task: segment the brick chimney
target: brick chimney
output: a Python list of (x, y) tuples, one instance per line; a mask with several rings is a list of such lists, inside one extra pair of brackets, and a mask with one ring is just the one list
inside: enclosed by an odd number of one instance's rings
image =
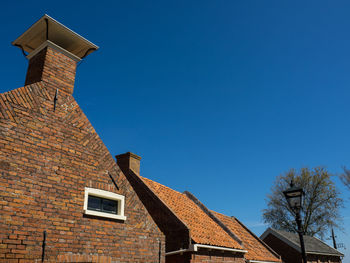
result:
[(77, 63), (89, 54), (98, 49), (98, 47), (92, 43), (66, 27), (47, 15), (46, 14), (26, 31), (11, 44), (21, 48), (29, 61), (28, 69), (25, 82), (26, 85), (41, 81), (45, 82), (46, 86), (62, 91), (69, 94), (73, 94)]
[(135, 174), (140, 175), (140, 163), (141, 157), (137, 155), (130, 152), (127, 152), (127, 153), (116, 155), (117, 163), (119, 167), (120, 167), (124, 174), (128, 174), (130, 170), (135, 173)]

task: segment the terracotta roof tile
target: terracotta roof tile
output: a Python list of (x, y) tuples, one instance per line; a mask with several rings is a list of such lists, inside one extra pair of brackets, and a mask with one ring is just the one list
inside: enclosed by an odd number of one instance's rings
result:
[(245, 254), (245, 258), (249, 260), (278, 262), (282, 261), (274, 255), (271, 251), (264, 246), (262, 242), (249, 232), (246, 227), (235, 218), (231, 217), (212, 211), (213, 214), (223, 223), (235, 234), (243, 241), (243, 245), (248, 252)]
[(186, 195), (171, 189), (165, 186), (146, 178), (139, 176), (151, 190), (174, 212), (189, 228), (191, 237), (195, 243), (217, 246), (239, 249), (244, 249), (238, 242), (233, 239), (198, 206), (190, 199)]

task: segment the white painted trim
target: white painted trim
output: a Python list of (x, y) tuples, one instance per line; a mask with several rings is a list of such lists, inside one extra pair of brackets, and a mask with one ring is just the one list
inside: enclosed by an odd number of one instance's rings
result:
[(264, 261), (252, 260), (248, 260), (249, 263), (278, 263), (282, 261)]
[(212, 249), (224, 251), (238, 252), (241, 253), (246, 253), (249, 251), (243, 250), (230, 248), (215, 246), (209, 245), (195, 244), (191, 244), (188, 249), (182, 249), (165, 253), (166, 256), (177, 254), (182, 254), (186, 252), (197, 252), (199, 248)]
[[(121, 195), (114, 193), (98, 189), (91, 188), (85, 187), (84, 206), (84, 214), (102, 217), (115, 219), (122, 220), (126, 220), (126, 216), (124, 215), (125, 197)], [(89, 211), (87, 207), (88, 203), (88, 197), (89, 195), (108, 199), (118, 201), (118, 214), (113, 214), (102, 212), (90, 210)]]
[(188, 249), (180, 249), (180, 250), (168, 252), (164, 254), (167, 256), (177, 254), (182, 254), (186, 252), (191, 252), (194, 250)]
[(217, 250), (228, 251), (235, 252), (245, 253), (249, 252), (246, 250), (236, 249), (223, 247), (208, 245), (196, 244), (192, 245), (194, 246), (194, 251), (198, 251), (198, 248), (214, 249)]
[(42, 50), (47, 47), (50, 47), (64, 54), (70, 58), (77, 62), (81, 61), (81, 58), (80, 58), (72, 53), (61, 47), (57, 45), (49, 40), (47, 40), (44, 42), (37, 48), (29, 54), (28, 54), (26, 58), (29, 59), (30, 59), (37, 54)]

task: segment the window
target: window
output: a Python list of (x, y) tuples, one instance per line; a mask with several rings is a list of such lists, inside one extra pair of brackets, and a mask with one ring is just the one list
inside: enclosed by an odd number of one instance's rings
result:
[(96, 196), (89, 195), (88, 198), (88, 210), (91, 210), (104, 212), (113, 214), (117, 214), (118, 210), (118, 201), (114, 200), (107, 199), (99, 197), (94, 197)]
[(117, 219), (122, 220), (126, 220), (126, 217), (124, 215), (124, 209), (125, 197), (121, 195), (114, 193), (102, 190), (90, 188), (85, 187), (84, 214), (103, 217)]

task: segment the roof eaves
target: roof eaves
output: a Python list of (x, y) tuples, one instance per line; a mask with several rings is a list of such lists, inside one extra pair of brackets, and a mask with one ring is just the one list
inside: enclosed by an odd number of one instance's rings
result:
[(307, 251), (306, 254), (320, 255), (329, 256), (341, 256), (341, 257), (345, 255), (339, 252), (336, 254), (336, 253), (320, 252)]
[(240, 253), (247, 253), (248, 251), (244, 249), (240, 249), (232, 248), (217, 246), (202, 244), (194, 244), (193, 247), (194, 247), (194, 251), (198, 251), (198, 248), (214, 249), (217, 250), (228, 251)]
[[(188, 252), (194, 252), (198, 251), (198, 248), (211, 249), (224, 251), (228, 251), (236, 253), (247, 253), (248, 251), (246, 250), (238, 249), (223, 247), (209, 245), (201, 244), (191, 244), (189, 248), (187, 249), (182, 249), (175, 251), (166, 252), (166, 256), (177, 254), (180, 254)], [(277, 263), (275, 262), (260, 262), (263, 263)]]
[[(345, 256), (336, 249), (332, 247), (331, 247), (327, 244), (318, 238), (316, 237), (312, 237), (317, 240), (321, 243), (322, 243), (332, 249), (335, 253), (331, 253), (327, 252), (326, 253), (329, 253), (327, 255), (332, 255)], [(319, 252), (315, 252), (310, 251), (308, 252), (306, 253), (317, 253)], [(325, 255), (327, 254), (323, 254)]]
[(277, 263), (274, 261), (267, 261), (253, 260), (248, 260), (248, 263)]

